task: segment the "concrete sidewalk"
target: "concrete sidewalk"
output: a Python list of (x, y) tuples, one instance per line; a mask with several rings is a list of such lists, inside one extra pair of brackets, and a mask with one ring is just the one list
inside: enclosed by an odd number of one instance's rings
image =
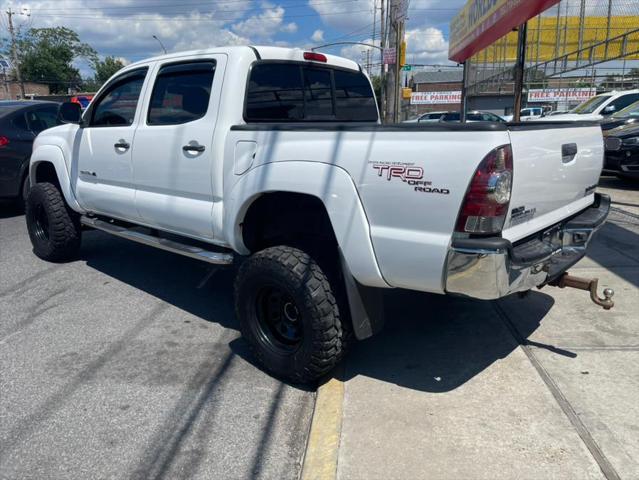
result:
[[(547, 288), (521, 299), (515, 296), (498, 302), (484, 302), (402, 292), (393, 293), (387, 300), (387, 326), (382, 334), (356, 346), (347, 360), (345, 369), (342, 423), (336, 471), (338, 479), (378, 478), (383, 479), (543, 479), (639, 478), (639, 252), (639, 218), (616, 210), (598, 235), (590, 255), (571, 270), (574, 275), (600, 277), (600, 289), (608, 285), (616, 290), (616, 307), (607, 313), (590, 302), (587, 292)], [(627, 197), (638, 204), (639, 193)]]

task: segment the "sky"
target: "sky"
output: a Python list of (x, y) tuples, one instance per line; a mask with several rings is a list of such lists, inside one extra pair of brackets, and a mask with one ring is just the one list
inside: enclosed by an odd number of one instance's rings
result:
[[(182, 0), (46, 0), (26, 2), (3, 2), (3, 37), (7, 37), (6, 26), (6, 11), (9, 6), (16, 12), (30, 12), (30, 16), (16, 14), (14, 22), (22, 28), (64, 26), (75, 30), (83, 41), (95, 48), (101, 57), (109, 55), (131, 62), (163, 53), (160, 43), (152, 37), (157, 36), (169, 52), (229, 45), (274, 45), (307, 48), (337, 41), (377, 42), (379, 33), (379, 10), (374, 23), (374, 4), (379, 8), (380, 0)], [(411, 0), (406, 27), (408, 63), (427, 64), (448, 64), (448, 25), (467, 0)], [(347, 46), (328, 47), (322, 51), (345, 56), (364, 64), (366, 46)], [(89, 75), (88, 66), (80, 65), (81, 73)], [(370, 58), (378, 61), (378, 52)]]

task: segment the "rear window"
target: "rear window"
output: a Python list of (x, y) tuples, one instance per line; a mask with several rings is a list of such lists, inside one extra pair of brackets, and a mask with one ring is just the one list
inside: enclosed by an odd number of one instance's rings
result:
[(286, 63), (264, 62), (255, 65), (251, 70), (246, 101), (245, 120), (255, 122), (319, 122), (323, 121), (358, 122), (378, 121), (377, 107), (369, 81), (362, 73), (299, 63)]

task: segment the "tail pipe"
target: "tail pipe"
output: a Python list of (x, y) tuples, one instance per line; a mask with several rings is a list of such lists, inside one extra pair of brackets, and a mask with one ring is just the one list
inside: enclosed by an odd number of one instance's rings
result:
[(612, 298), (614, 295), (614, 290), (610, 288), (605, 288), (603, 291), (604, 298), (599, 297), (598, 292), (598, 278), (588, 279), (572, 276), (566, 272), (550, 283), (550, 285), (562, 288), (568, 287), (588, 291), (590, 292), (590, 297), (593, 302), (606, 310), (610, 310), (614, 305)]

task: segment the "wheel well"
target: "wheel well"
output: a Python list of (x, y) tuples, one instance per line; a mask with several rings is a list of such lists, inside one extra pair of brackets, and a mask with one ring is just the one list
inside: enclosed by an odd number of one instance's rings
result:
[(337, 243), (330, 219), (324, 205), (320, 199), (311, 195), (285, 192), (277, 192), (261, 195), (249, 208), (242, 224), (242, 233), (245, 246), (252, 252), (276, 245), (285, 244), (296, 246), (314, 247), (320, 245), (324, 249), (328, 247), (337, 248)]
[(41, 162), (36, 165), (35, 183), (51, 183), (55, 185), (59, 190), (60, 185), (55, 168), (53, 164), (49, 162)]

